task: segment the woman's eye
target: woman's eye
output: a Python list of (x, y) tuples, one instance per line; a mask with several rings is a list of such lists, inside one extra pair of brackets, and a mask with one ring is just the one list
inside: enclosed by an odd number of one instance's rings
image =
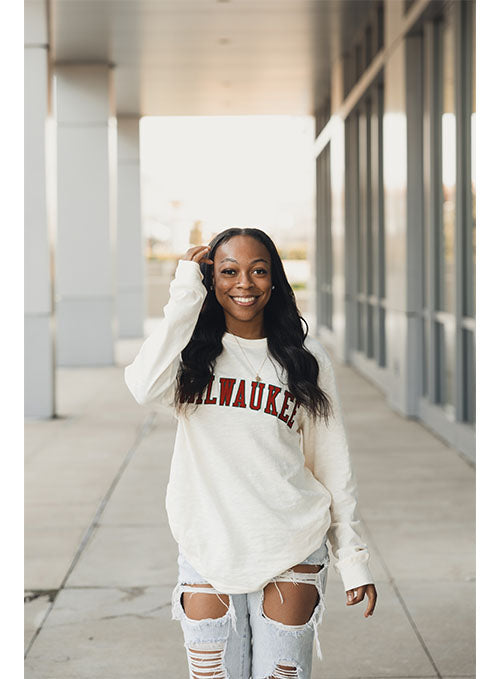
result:
[[(221, 270), (221, 274), (233, 275), (233, 274), (237, 272), (233, 269), (225, 268), (227, 269)], [(268, 270), (259, 268), (253, 271), (253, 273), (256, 273), (262, 275), (266, 275)]]

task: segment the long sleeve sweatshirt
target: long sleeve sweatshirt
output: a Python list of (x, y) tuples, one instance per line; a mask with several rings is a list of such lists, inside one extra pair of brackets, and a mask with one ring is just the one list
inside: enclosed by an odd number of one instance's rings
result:
[[(158, 402), (172, 411), (178, 422), (166, 496), (166, 508), (171, 531), (182, 553), (200, 574), (217, 589), (226, 593), (244, 593), (261, 589), (275, 576), (301, 562), (320, 546), (327, 532), (335, 566), (346, 590), (374, 582), (368, 566), (369, 552), (357, 531), (357, 487), (351, 464), (333, 367), (326, 351), (318, 341), (308, 336), (304, 343), (319, 363), (319, 384), (332, 401), (333, 415), (328, 424), (318, 418), (315, 422), (287, 389), (286, 379), (281, 368), (267, 353), (267, 339), (244, 339), (226, 332), (222, 337), (223, 350), (216, 360), (214, 375), (200, 399), (185, 413), (175, 413), (174, 398), (181, 353), (191, 338), (206, 294), (199, 265), (195, 261), (181, 260), (170, 286), (170, 298), (160, 324), (143, 344), (133, 363), (125, 367), (125, 382), (139, 404)], [(257, 382), (252, 366), (259, 370), (261, 381)]]

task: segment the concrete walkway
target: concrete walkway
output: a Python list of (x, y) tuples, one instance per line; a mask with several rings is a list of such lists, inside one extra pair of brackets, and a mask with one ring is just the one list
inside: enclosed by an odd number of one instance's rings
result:
[[(122, 367), (87, 369), (58, 369), (57, 379), (59, 420), (26, 423), (26, 522), (25, 575), (26, 679), (187, 679), (188, 673), (180, 624), (170, 618), (170, 595), (177, 576), (177, 547), (171, 535), (163, 507), (176, 421), (135, 403), (125, 386)], [(374, 616), (363, 618), (366, 602), (347, 608), (342, 584), (332, 566), (329, 572), (325, 614), (320, 631), (324, 662), (314, 657), (313, 679), (473, 677), (475, 624), (475, 475), (468, 463), (419, 424), (406, 420), (391, 411), (379, 391), (350, 369), (337, 364), (337, 375), (359, 492), (364, 537), (372, 550), (371, 564), (379, 596)], [(141, 342), (121, 341), (118, 348), (118, 362), (123, 366), (133, 358)]]

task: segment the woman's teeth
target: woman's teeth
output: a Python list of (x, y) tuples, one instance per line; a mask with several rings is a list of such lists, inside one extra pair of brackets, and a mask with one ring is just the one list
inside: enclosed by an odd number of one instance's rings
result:
[(253, 304), (257, 297), (253, 296), (251, 297), (232, 297), (232, 298), (236, 303), (244, 306), (248, 306), (252, 304)]

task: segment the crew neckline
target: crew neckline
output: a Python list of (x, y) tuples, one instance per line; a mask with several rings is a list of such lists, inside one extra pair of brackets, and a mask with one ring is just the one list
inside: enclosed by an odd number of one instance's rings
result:
[(254, 339), (239, 337), (241, 336), (237, 336), (227, 331), (223, 334), (223, 338), (235, 344), (240, 344), (250, 346), (258, 346), (261, 344), (267, 344), (267, 337)]

